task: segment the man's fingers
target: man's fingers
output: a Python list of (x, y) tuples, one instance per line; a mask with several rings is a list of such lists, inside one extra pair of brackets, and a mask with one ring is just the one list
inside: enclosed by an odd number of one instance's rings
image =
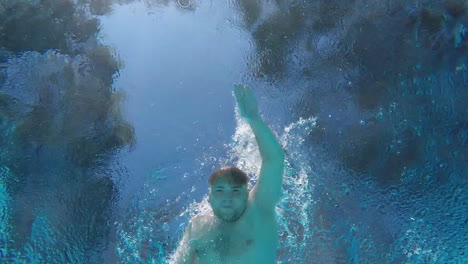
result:
[(243, 99), (247, 97), (248, 89), (245, 85), (239, 84), (234, 84), (234, 94), (238, 102), (242, 101)]
[(236, 88), (234, 91), (235, 94), (237, 98), (243, 98), (245, 95), (245, 93), (241, 88), (237, 87)]
[(239, 91), (235, 91), (235, 96), (238, 102), (241, 98), (243, 98), (243, 97)]

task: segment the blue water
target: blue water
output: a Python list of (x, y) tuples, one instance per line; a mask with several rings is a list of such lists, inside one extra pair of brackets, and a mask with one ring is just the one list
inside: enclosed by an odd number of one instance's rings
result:
[(252, 87), (258, 101), (261, 114), (277, 136), (287, 153), (282, 199), (277, 208), (280, 244), (276, 263), (468, 263), (467, 203), (468, 83), (468, 7), (464, 1), (363, 1), (236, 0), (224, 1), (177, 0), (123, 1), (0, 0), (0, 263), (165, 263), (175, 248), (190, 217), (209, 208), (206, 201), (209, 174), (223, 165), (235, 165), (248, 172), (253, 186), (261, 162), (253, 134), (245, 123), (237, 117), (231, 85), (240, 82)]

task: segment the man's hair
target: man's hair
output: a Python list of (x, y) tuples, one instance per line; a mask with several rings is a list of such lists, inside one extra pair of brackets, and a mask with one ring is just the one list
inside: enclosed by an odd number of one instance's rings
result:
[(243, 185), (247, 185), (248, 181), (248, 177), (246, 173), (239, 169), (233, 166), (225, 166), (215, 171), (210, 177), (208, 181), (211, 186), (217, 179), (224, 178), (231, 182), (235, 184)]

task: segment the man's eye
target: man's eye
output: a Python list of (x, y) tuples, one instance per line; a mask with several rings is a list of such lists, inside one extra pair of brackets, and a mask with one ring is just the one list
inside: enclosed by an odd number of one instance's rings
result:
[(217, 190), (214, 192), (222, 192), (222, 190)]
[(234, 190), (234, 192), (239, 192), (239, 190)]

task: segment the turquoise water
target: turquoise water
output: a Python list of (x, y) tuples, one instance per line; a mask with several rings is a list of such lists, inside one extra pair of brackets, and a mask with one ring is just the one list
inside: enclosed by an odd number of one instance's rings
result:
[(253, 186), (260, 164), (260, 158), (253, 135), (246, 124), (237, 117), (231, 85), (240, 82), (253, 88), (263, 117), (277, 135), (287, 154), (282, 199), (277, 208), (280, 244), (276, 263), (467, 263), (467, 164), (468, 114), (465, 103), (468, 98), (468, 11), (465, 1), (268, 1), (254, 0), (206, 1), (179, 0), (119, 1), (0, 0), (0, 255), (1, 263), (165, 263), (175, 248), (190, 217), (210, 209), (206, 201), (209, 174), (225, 164), (235, 165), (248, 172)]

